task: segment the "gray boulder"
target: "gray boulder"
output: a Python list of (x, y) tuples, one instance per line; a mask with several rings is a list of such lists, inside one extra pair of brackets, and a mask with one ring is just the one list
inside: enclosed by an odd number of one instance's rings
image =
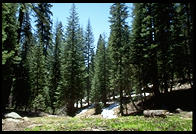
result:
[(184, 111), (183, 110), (179, 108), (178, 107), (175, 111), (176, 113), (180, 113)]
[(18, 114), (16, 112), (12, 112), (7, 114), (4, 116), (7, 118), (19, 119), (22, 119), (22, 117)]
[(22, 121), (17, 119), (9, 118), (4, 119), (9, 122), (19, 123), (24, 121)]
[(194, 117), (193, 116), (193, 112), (187, 112), (185, 115), (185, 117), (190, 118)]
[(2, 125), (6, 124), (5, 123), (5, 122), (2, 118)]
[(27, 117), (23, 117), (24, 122), (25, 121), (29, 121), (29, 118)]

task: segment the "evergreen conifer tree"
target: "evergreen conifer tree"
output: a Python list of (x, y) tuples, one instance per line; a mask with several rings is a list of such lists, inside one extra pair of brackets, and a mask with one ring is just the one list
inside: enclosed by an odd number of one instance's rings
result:
[(30, 68), (30, 72), (29, 70), (30, 75), (31, 89), (32, 94), (31, 97), (31, 107), (36, 111), (41, 110), (45, 111), (47, 107), (46, 102), (47, 104), (46, 100), (48, 99), (48, 92), (46, 82), (46, 76), (47, 72), (45, 68), (45, 61), (43, 53), (41, 43), (40, 44), (36, 43), (31, 48), (31, 57), (29, 57), (30, 63), (29, 62)]
[(123, 82), (125, 81), (126, 77), (124, 71), (123, 61), (124, 63), (124, 56), (123, 52), (126, 45), (126, 37), (123, 33), (127, 33), (127, 24), (126, 19), (128, 16), (127, 6), (125, 4), (121, 3), (116, 3), (111, 6), (110, 13), (111, 14), (110, 21), (111, 25), (110, 26), (111, 29), (109, 45), (111, 45), (111, 62), (112, 60), (111, 74), (114, 76), (112, 80), (112, 85), (114, 90), (118, 90), (118, 92), (120, 95), (120, 112), (122, 116), (123, 114), (123, 90), (124, 92)]
[(51, 4), (47, 3), (38, 3), (37, 7), (36, 8), (38, 13), (36, 14), (37, 20), (35, 21), (36, 23), (37, 30), (38, 36), (40, 39), (41, 44), (42, 42), (43, 52), (46, 57), (48, 53), (47, 51), (49, 50), (47, 49), (51, 47), (51, 28), (52, 22), (50, 16), (51, 18), (52, 12), (51, 13), (50, 9), (52, 6)]
[(76, 8), (74, 4), (73, 4), (71, 9), (71, 13), (69, 18), (68, 21), (68, 25), (66, 31), (66, 43), (64, 55), (65, 59), (63, 64), (62, 67), (63, 82), (61, 83), (64, 90), (64, 97), (66, 105), (66, 110), (68, 115), (72, 116), (75, 114), (75, 110), (74, 105), (77, 100), (80, 96), (80, 91), (83, 90), (84, 87), (82, 86), (83, 80), (83, 74), (85, 70), (85, 66), (83, 56), (83, 51), (81, 48), (81, 44), (79, 36), (79, 34), (78, 34), (80, 30), (79, 25), (79, 20), (78, 16), (76, 12)]
[[(19, 65), (15, 69), (16, 76), (16, 80), (14, 84), (13, 92), (13, 96), (15, 103), (16, 109), (19, 105), (20, 107), (25, 106), (25, 110), (28, 107), (30, 98), (30, 94), (31, 94), (30, 90), (29, 67), (29, 63), (27, 58), (28, 52), (29, 54), (30, 45), (32, 45), (32, 36), (30, 20), (29, 13), (29, 9), (28, 11), (27, 7), (23, 17), (23, 22), (20, 29), (21, 29), (21, 36), (20, 34), (21, 39), (17, 39), (20, 40), (20, 44), (21, 48), (20, 53), (21, 60)], [(21, 97), (21, 95), (23, 96), (25, 97)]]
[(10, 3), (3, 3), (2, 6), (2, 70), (4, 70), (2, 73), (3, 76), (2, 81), (2, 93), (3, 91), (2, 98), (2, 112), (3, 114), (6, 106), (7, 106), (8, 102), (8, 98), (9, 96), (13, 85), (15, 74), (14, 70), (19, 63), (20, 62), (20, 58), (18, 54), (19, 46), (17, 37), (18, 23), (16, 16), (17, 8), (18, 8), (18, 4)]
[(91, 83), (90, 78), (91, 80), (90, 75), (90, 64), (92, 56), (93, 50), (94, 49), (93, 44), (94, 40), (92, 30), (90, 23), (90, 20), (88, 20), (88, 22), (85, 34), (85, 51), (84, 49), (85, 57), (85, 61), (87, 68), (86, 67), (87, 71), (87, 76), (88, 74), (86, 83), (87, 85), (86, 84), (87, 93), (86, 91), (87, 95), (87, 102), (89, 106), (89, 97), (91, 89)]
[(50, 71), (51, 72), (50, 75), (50, 83), (49, 87), (50, 103), (50, 107), (51, 107), (53, 111), (52, 113), (54, 114), (55, 112), (56, 107), (58, 107), (58, 99), (60, 99), (59, 96), (60, 94), (58, 90), (59, 86), (59, 84), (61, 77), (60, 77), (61, 75), (60, 70), (61, 60), (60, 58), (62, 46), (64, 42), (63, 41), (63, 29), (62, 29), (63, 27), (61, 22), (57, 22), (56, 30), (55, 35), (55, 40), (54, 51), (52, 55), (52, 61), (50, 62), (52, 62), (51, 66), (52, 64)]
[(95, 56), (94, 67), (94, 75), (92, 83), (92, 99), (95, 104), (97, 104), (101, 101), (104, 105), (105, 107), (106, 105), (107, 98), (108, 86), (108, 71), (107, 64), (106, 47), (106, 43), (103, 37), (100, 34), (97, 46), (97, 51)]

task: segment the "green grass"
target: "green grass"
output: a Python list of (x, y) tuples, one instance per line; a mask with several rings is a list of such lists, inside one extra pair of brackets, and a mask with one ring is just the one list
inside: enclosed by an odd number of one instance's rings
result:
[(172, 115), (174, 116), (169, 116), (166, 118), (159, 118), (161, 117), (153, 118), (146, 118), (142, 116), (134, 116), (120, 117), (115, 119), (111, 119), (91, 118), (80, 118), (72, 117), (74, 118), (68, 117), (57, 117), (59, 118), (53, 117), (40, 117), (32, 118), (32, 119), (35, 123), (36, 124), (41, 124), (43, 125), (32, 127), (34, 128), (25, 128), (26, 131), (43, 131), (41, 130), (50, 131), (86, 131), (96, 129), (100, 130), (113, 131), (125, 131), (123, 130), (132, 131), (192, 131), (192, 119), (184, 119), (179, 117), (181, 116), (177, 115)]

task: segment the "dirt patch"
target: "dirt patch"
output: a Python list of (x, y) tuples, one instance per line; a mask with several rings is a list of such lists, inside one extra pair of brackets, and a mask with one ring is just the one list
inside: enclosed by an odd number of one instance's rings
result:
[(76, 117), (80, 117), (85, 118), (92, 117), (95, 113), (95, 108), (91, 108), (93, 109), (88, 109), (86, 112), (79, 114), (76, 115)]
[(191, 111), (192, 112), (188, 112), (182, 111), (184, 112), (180, 112), (179, 115), (183, 118), (193, 118), (193, 112)]

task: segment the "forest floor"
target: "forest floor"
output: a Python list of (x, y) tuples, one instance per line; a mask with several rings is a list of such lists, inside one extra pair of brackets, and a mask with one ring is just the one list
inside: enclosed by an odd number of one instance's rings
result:
[(91, 117), (87, 118), (75, 117), (58, 116), (50, 117), (45, 116), (43, 117), (31, 117), (28, 121), (24, 121), (16, 123), (11, 122), (3, 120), (2, 125), (2, 130), (5, 131), (127, 131), (180, 131), (192, 131), (192, 120), (193, 119), (188, 116), (186, 118), (186, 112), (184, 113), (171, 115), (166, 118), (157, 117), (155, 118), (151, 118), (149, 117), (147, 118), (143, 116), (132, 116), (120, 117), (112, 119), (107, 119), (99, 117)]
[[(87, 107), (78, 112), (75, 117), (61, 116), (45, 114), (41, 115), (42, 116), (36, 115), (31, 115), (31, 113), (25, 114), (19, 113), (20, 115), (29, 117), (25, 120), (20, 119), (14, 120), (2, 119), (2, 130), (5, 131), (117, 131), (122, 131), (126, 130), (131, 131), (192, 131), (192, 124), (193, 116), (192, 118), (193, 102), (193, 89), (189, 88), (187, 91), (187, 88), (185, 89), (176, 90), (168, 94), (163, 94), (158, 98), (151, 97), (147, 99), (143, 105), (149, 109), (167, 109), (172, 114), (167, 115), (167, 118), (155, 117), (144, 117), (143, 115), (129, 116), (123, 116), (123, 117), (119, 115), (119, 106), (117, 102), (110, 102), (107, 107), (103, 109), (102, 113), (95, 115), (95, 109), (93, 106)], [(135, 110), (131, 102), (127, 104), (128, 111), (124, 111), (128, 115)], [(184, 110), (179, 113), (175, 113), (174, 110), (177, 108)], [(112, 114), (109, 116), (107, 115)]]

